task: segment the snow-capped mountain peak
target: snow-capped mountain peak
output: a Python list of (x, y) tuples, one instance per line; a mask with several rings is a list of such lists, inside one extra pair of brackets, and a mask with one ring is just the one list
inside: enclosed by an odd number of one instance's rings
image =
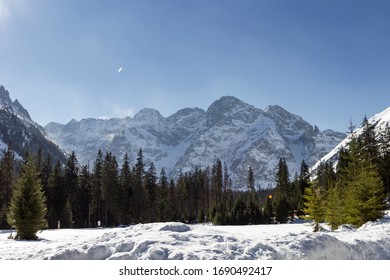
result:
[(139, 122), (139, 123), (154, 124), (158, 123), (164, 120), (164, 118), (160, 113), (160, 112), (154, 109), (150, 108), (145, 108), (141, 110), (133, 117), (133, 120)]
[(206, 125), (210, 127), (217, 125), (220, 126), (225, 125), (234, 121), (240, 121), (247, 122), (251, 123), (255, 121), (257, 117), (263, 113), (263, 111), (236, 98), (232, 96), (225, 96), (211, 104), (207, 111), (206, 115)]

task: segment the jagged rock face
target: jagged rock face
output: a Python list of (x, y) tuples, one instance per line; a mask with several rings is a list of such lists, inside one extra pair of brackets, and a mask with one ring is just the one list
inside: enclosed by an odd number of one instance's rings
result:
[(10, 100), (9, 92), (5, 89), (3, 85), (0, 85), (0, 107), (9, 112), (22, 118), (23, 118), (28, 121), (32, 121), (30, 116), (26, 109), (20, 104), (18, 100), (15, 100), (13, 103), (11, 99)]
[(41, 148), (45, 156), (50, 154), (53, 160), (58, 161), (65, 162), (65, 154), (60, 150), (56, 144), (47, 139), (47, 136), (43, 128), (32, 120), (27, 110), (16, 100), (14, 102), (10, 99), (9, 92), (2, 86), (0, 86), (0, 150), (2, 151), (7, 148), (8, 144), (10, 144), (15, 153), (17, 158), (22, 158), (27, 151), (34, 152)]
[(132, 118), (103, 120), (93, 119), (73, 120), (67, 124), (50, 123), (45, 127), (46, 131), (62, 149), (68, 152), (75, 151), (81, 163), (93, 163), (100, 148), (103, 152), (110, 151), (120, 160), (126, 152), (134, 163), (136, 154), (139, 149), (143, 150), (146, 161), (153, 161), (158, 169), (164, 167), (170, 176), (176, 176), (183, 172), (192, 172), (196, 167), (205, 168), (211, 165), (218, 159), (225, 162), (230, 172), (234, 187), (239, 188), (245, 188), (247, 171), (250, 165), (254, 170), (256, 184), (263, 188), (274, 187), (277, 163), (281, 157), (285, 157), (289, 165), (291, 177), (299, 170), (302, 159), (309, 164), (313, 164), (345, 138), (345, 134), (328, 130), (323, 132), (304, 121), (301, 117), (292, 114), (278, 106), (269, 106), (265, 111), (245, 103), (234, 97), (226, 96), (214, 102), (207, 111), (197, 108), (185, 108), (166, 118), (160, 115), (158, 111), (151, 109), (143, 109)]

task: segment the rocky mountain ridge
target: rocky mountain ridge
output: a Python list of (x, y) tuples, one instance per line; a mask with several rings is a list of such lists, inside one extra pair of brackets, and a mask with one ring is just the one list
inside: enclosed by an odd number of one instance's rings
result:
[(61, 162), (65, 162), (65, 154), (60, 150), (56, 144), (49, 140), (43, 128), (32, 120), (27, 110), (20, 104), (18, 100), (12, 101), (8, 91), (0, 84), (0, 151), (3, 151), (10, 144), (13, 151), (14, 151), (17, 158), (22, 158), (28, 150), (30, 152), (36, 152), (40, 147), (45, 155), (51, 154), (52, 160), (60, 160)]

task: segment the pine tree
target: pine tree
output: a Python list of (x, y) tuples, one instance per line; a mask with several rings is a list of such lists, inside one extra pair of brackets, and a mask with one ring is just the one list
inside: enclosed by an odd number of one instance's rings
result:
[(378, 162), (379, 156), (379, 147), (376, 135), (375, 126), (375, 124), (370, 124), (368, 121), (367, 117), (365, 117), (362, 124), (363, 129), (360, 137), (361, 141), (361, 149), (364, 154), (364, 158), (360, 158), (363, 160), (367, 160), (375, 164), (379, 163)]
[(263, 220), (265, 224), (270, 224), (272, 223), (272, 219), (274, 215), (273, 214), (274, 211), (273, 210), (272, 195), (269, 195), (267, 198), (264, 209), (263, 216)]
[[(48, 180), (48, 185), (44, 191), (46, 199), (47, 212), (48, 228), (56, 228), (58, 222), (62, 223), (61, 218), (66, 203), (67, 197), (64, 188), (62, 172), (61, 168), (61, 164), (58, 160), (55, 166), (54, 164)], [(61, 226), (67, 226), (65, 223)]]
[(187, 179), (186, 181), (187, 174), (184, 174), (180, 173), (178, 178), (177, 181), (176, 187), (177, 191), (177, 217), (179, 221), (183, 222), (187, 222), (188, 212), (188, 203), (187, 205), (188, 199), (188, 189), (186, 185)]
[[(210, 204), (210, 209), (212, 210), (212, 214), (215, 214), (221, 210), (220, 208), (222, 204), (223, 192), (223, 178), (222, 163), (218, 158), (217, 160), (213, 165), (211, 171), (211, 177)], [(214, 219), (214, 215), (210, 215), (212, 220)]]
[(7, 221), (7, 217), (8, 207), (12, 196), (13, 186), (15, 178), (15, 162), (14, 153), (12, 150), (11, 145), (8, 145), (8, 149), (4, 151), (3, 156), (0, 162), (0, 228), (9, 228)]
[(50, 182), (50, 178), (52, 174), (53, 164), (52, 165), (52, 160), (50, 155), (48, 155), (46, 159), (42, 164), (40, 172), (40, 176), (42, 187), (45, 197), (47, 209), (47, 214), (46, 219), (48, 222), (48, 227), (50, 228), (54, 228), (54, 223), (53, 226), (50, 222), (51, 217), (50, 214), (52, 212), (50, 208), (54, 205), (53, 204), (51, 200), (53, 199), (51, 192), (50, 194), (51, 189)]
[(281, 158), (278, 165), (278, 171), (276, 175), (276, 184), (275, 193), (273, 201), (274, 205), (273, 206), (275, 213), (276, 221), (280, 223), (287, 223), (290, 210), (290, 202), (291, 192), (290, 187), (289, 174), (287, 164), (285, 159)]
[(338, 153), (338, 157), (339, 159), (337, 164), (336, 173), (337, 180), (344, 178), (347, 175), (345, 174), (348, 167), (349, 161), (350, 161), (349, 154), (348, 150), (346, 148), (342, 147), (339, 151)]
[(297, 211), (297, 216), (299, 216), (303, 213), (304, 203), (304, 198), (303, 198), (305, 191), (310, 185), (310, 178), (309, 167), (306, 163), (304, 159), (301, 164), (300, 173), (298, 181), (298, 187), (296, 195), (297, 204), (296, 204), (295, 208)]
[(249, 221), (246, 209), (247, 207), (244, 200), (243, 200), (240, 195), (236, 201), (233, 212), (232, 217), (233, 224), (240, 225), (246, 225), (250, 222)]
[(370, 165), (365, 167), (364, 167), (348, 185), (346, 202), (347, 206), (346, 213), (347, 211), (347, 222), (358, 227), (369, 221), (373, 221), (382, 217), (386, 208), (383, 184), (375, 165)]
[[(349, 223), (358, 227), (369, 221), (377, 219), (383, 216), (383, 210), (385, 209), (384, 186), (378, 171), (378, 162), (376, 152), (377, 143), (375, 139), (369, 131), (371, 128), (366, 125), (363, 128), (363, 136), (360, 138), (353, 134), (351, 135), (351, 139), (348, 145), (348, 150), (346, 153), (348, 160), (338, 174), (338, 185), (343, 188), (345, 207), (345, 222)], [(371, 135), (370, 137), (366, 135)]]
[(318, 232), (319, 230), (319, 223), (324, 221), (325, 215), (325, 200), (323, 191), (315, 182), (308, 188), (306, 188), (304, 198), (305, 196), (305, 206), (304, 213), (308, 216), (305, 216), (306, 219), (310, 219), (314, 221), (314, 232)]
[(34, 240), (38, 238), (36, 235), (38, 231), (46, 227), (47, 223), (45, 219), (46, 211), (45, 200), (37, 168), (36, 161), (32, 158), (28, 158), (26, 163), (23, 167), (22, 172), (16, 183), (11, 202), (9, 212), (7, 217), (9, 224), (16, 227), (18, 239)]
[(319, 165), (316, 174), (316, 179), (313, 183), (319, 192), (324, 203), (325, 211), (325, 218), (327, 222), (331, 225), (332, 229), (336, 229), (340, 224), (341, 226), (343, 211), (344, 213), (344, 205), (343, 196), (341, 191), (341, 187), (336, 186), (336, 175), (333, 169), (331, 162), (324, 162)]
[(118, 223), (118, 213), (119, 211), (117, 207), (116, 200), (118, 199), (120, 187), (119, 188), (118, 164), (115, 157), (111, 152), (107, 152), (104, 159), (102, 167), (101, 180), (101, 187), (102, 203), (104, 214), (104, 226), (114, 225)]
[(301, 190), (300, 179), (297, 173), (296, 172), (295, 177), (291, 184), (292, 196), (291, 194), (290, 201), (291, 209), (294, 209), (294, 213), (296, 213), (299, 215), (298, 213), (301, 208), (303, 208), (303, 194)]
[(161, 222), (165, 222), (169, 221), (169, 211), (172, 211), (172, 208), (170, 204), (169, 197), (169, 189), (168, 180), (164, 168), (162, 168), (160, 175), (159, 181), (158, 194), (157, 198), (158, 202), (158, 211), (159, 219), (157, 219)]
[(387, 196), (390, 200), (390, 127), (388, 122), (386, 125), (383, 125), (383, 129), (380, 135), (379, 136), (379, 152), (380, 156), (379, 165), (379, 171), (382, 178), (387, 195)]
[[(203, 170), (196, 168), (194, 174), (193, 174), (194, 194), (192, 214), (195, 220), (193, 221), (196, 222), (201, 223), (205, 221), (205, 217), (208, 209), (206, 207), (206, 193), (204, 179), (205, 178)], [(229, 180), (227, 173), (223, 180)], [(224, 199), (226, 200), (226, 193)]]
[(77, 209), (74, 217), (75, 221), (75, 227), (87, 227), (91, 226), (90, 215), (90, 208), (91, 198), (90, 193), (91, 185), (90, 187), (91, 179), (91, 175), (88, 169), (88, 165), (81, 166), (81, 171), (78, 177), (78, 189), (77, 191), (78, 195), (75, 200), (75, 204), (74, 209)]
[(132, 197), (134, 192), (133, 187), (133, 179), (134, 181), (132, 170), (131, 172), (130, 166), (129, 157), (127, 153), (123, 156), (123, 161), (119, 177), (120, 189), (121, 194), (119, 198), (119, 215), (120, 223), (126, 224), (130, 224), (132, 219)]
[(224, 165), (224, 195), (224, 199), (226, 207), (226, 224), (232, 224), (232, 219), (234, 207), (234, 198), (232, 188), (232, 180), (231, 180), (229, 175), (228, 170), (226, 163)]
[(331, 225), (332, 229), (336, 229), (340, 224), (340, 214), (342, 215), (343, 211), (340, 207), (344, 204), (338, 188), (336, 188), (336, 176), (333, 170), (332, 164), (329, 162), (322, 162), (319, 166), (316, 173), (316, 178), (306, 190), (304, 194), (304, 202), (305, 206), (304, 213), (308, 215), (308, 219), (312, 219), (315, 223), (315, 231), (319, 230), (318, 224), (326, 220)]
[(260, 223), (262, 219), (261, 214), (258, 203), (257, 202), (257, 196), (255, 190), (255, 181), (254, 177), (253, 170), (250, 166), (248, 172), (247, 184), (247, 188), (249, 192), (249, 199), (247, 205), (247, 212), (248, 220), (249, 224), (258, 224)]
[(72, 224), (71, 225), (72, 220), (70, 219), (71, 215), (71, 208), (69, 198), (69, 193), (65, 185), (65, 181), (64, 174), (61, 163), (60, 164), (59, 160), (54, 168), (53, 173), (52, 182), (54, 190), (54, 199), (53, 203), (56, 210), (56, 217), (53, 223), (53, 228), (57, 226), (57, 222), (60, 222), (62, 228), (71, 228)]
[(157, 179), (156, 170), (153, 163), (154, 162), (150, 163), (149, 167), (145, 174), (144, 181), (145, 190), (146, 194), (146, 220), (149, 222), (155, 222), (157, 215)]
[(326, 201), (325, 219), (330, 226), (332, 230), (336, 230), (339, 226), (346, 222), (345, 209), (345, 190), (336, 183), (336, 184), (330, 187), (328, 193)]
[(145, 166), (143, 156), (143, 152), (141, 148), (138, 152), (136, 162), (133, 173), (134, 175), (133, 185), (134, 194), (132, 198), (132, 203), (133, 208), (131, 212), (133, 213), (134, 222), (138, 223), (139, 222), (143, 222), (145, 219), (144, 215), (146, 204), (146, 196), (144, 186), (143, 184), (144, 182)]
[[(70, 209), (72, 213), (71, 214), (72, 218), (77, 217), (76, 213), (80, 210), (77, 204), (77, 200), (79, 196), (78, 189), (78, 177), (79, 173), (78, 160), (74, 151), (68, 156), (64, 172), (64, 186), (66, 193), (69, 206), (67, 205)], [(69, 226), (72, 228), (75, 221), (71, 220)], [(77, 225), (83, 222), (77, 221)], [(67, 213), (67, 220), (69, 216)]]
[(255, 191), (255, 181), (254, 177), (253, 170), (250, 165), (248, 172), (247, 181), (247, 188), (250, 193), (256, 192)]
[(98, 226), (99, 221), (101, 224), (103, 217), (103, 209), (102, 186), (102, 179), (103, 157), (102, 152), (100, 149), (97, 154), (96, 160), (95, 160), (92, 174), (91, 183), (90, 196), (91, 194), (90, 214), (91, 218), (90, 219), (93, 226)]
[(177, 195), (176, 191), (176, 187), (175, 183), (173, 179), (171, 179), (169, 185), (168, 201), (167, 210), (168, 215), (167, 220), (170, 221), (177, 221), (179, 215), (178, 214), (179, 211)]
[(61, 218), (59, 219), (61, 228), (70, 228), (72, 227), (73, 219), (72, 206), (69, 198), (68, 198), (65, 203), (65, 205), (63, 209), (61, 214)]

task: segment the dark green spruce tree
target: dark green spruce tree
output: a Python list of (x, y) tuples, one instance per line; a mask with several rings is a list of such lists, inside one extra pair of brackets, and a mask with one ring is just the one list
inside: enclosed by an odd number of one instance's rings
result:
[(78, 161), (74, 150), (67, 158), (67, 160), (64, 172), (64, 187), (66, 192), (67, 198), (67, 207), (71, 209), (71, 213), (72, 219), (69, 225), (66, 225), (66, 227), (73, 227), (75, 222), (77, 226), (82, 226), (82, 220), (75, 221), (75, 218), (79, 216), (77, 215), (80, 210), (77, 201), (79, 197), (79, 190), (78, 186), (79, 180), (78, 182), (79, 170)]
[(276, 175), (276, 185), (275, 192), (273, 200), (273, 206), (275, 214), (276, 220), (279, 223), (287, 223), (290, 211), (290, 199), (291, 195), (289, 175), (287, 164), (285, 159), (281, 158), (279, 161), (277, 174)]
[(263, 214), (263, 223), (267, 224), (271, 224), (274, 216), (273, 206), (272, 199), (273, 198), (272, 195), (269, 195), (265, 203)]
[(157, 198), (158, 212), (158, 221), (163, 222), (171, 221), (169, 219), (170, 212), (169, 214), (169, 212), (173, 210), (172, 207), (172, 201), (169, 200), (169, 185), (167, 177), (164, 168), (162, 168), (160, 175), (158, 186), (158, 194)]
[(118, 165), (117, 161), (115, 157), (111, 152), (107, 152), (104, 159), (102, 167), (101, 180), (101, 187), (102, 203), (104, 216), (103, 221), (104, 226), (111, 226), (119, 224), (118, 217), (119, 211), (117, 201), (120, 194), (120, 190), (118, 170)]
[(91, 175), (88, 169), (88, 165), (82, 165), (80, 173), (78, 177), (78, 188), (77, 192), (78, 194), (74, 201), (77, 204), (72, 208), (77, 210), (74, 218), (76, 223), (75, 226), (78, 227), (91, 227), (90, 218), (90, 206), (91, 198), (90, 193), (91, 185), (90, 187), (91, 179)]
[(218, 159), (213, 165), (211, 171), (210, 197), (210, 207), (211, 211), (210, 216), (212, 221), (216, 224), (224, 224), (223, 220), (225, 219), (225, 214), (223, 211), (223, 179), (222, 162)]
[(249, 224), (259, 224), (262, 222), (262, 218), (259, 206), (257, 202), (258, 200), (255, 189), (255, 181), (253, 171), (254, 170), (250, 167), (249, 166), (247, 181), (247, 188), (249, 193), (249, 197), (246, 208), (248, 220)]
[(144, 184), (146, 195), (146, 220), (150, 222), (155, 222), (157, 218), (158, 214), (157, 213), (158, 208), (157, 199), (157, 179), (156, 170), (154, 164), (152, 163), (154, 162), (150, 163), (149, 167), (145, 174), (144, 180)]
[(134, 191), (133, 188), (133, 182), (134, 178), (130, 167), (130, 163), (128, 154), (126, 153), (123, 158), (122, 166), (120, 172), (119, 176), (120, 194), (117, 201), (119, 210), (119, 224), (130, 224), (132, 220), (132, 199)]
[(9, 144), (7, 150), (4, 151), (3, 156), (0, 161), (0, 228), (9, 228), (9, 224), (7, 222), (7, 217), (8, 207), (12, 196), (13, 186), (15, 178), (15, 162), (14, 153), (11, 148)]
[(103, 159), (103, 155), (101, 150), (99, 150), (96, 159), (94, 163), (91, 181), (90, 190), (91, 203), (90, 204), (90, 220), (93, 227), (97, 227), (100, 221), (100, 226), (104, 217), (103, 210), (102, 186), (102, 181)]
[(46, 212), (46, 208), (44, 195), (39, 175), (39, 171), (35, 159), (29, 157), (22, 168), (22, 171), (16, 183), (7, 217), (8, 223), (16, 228), (17, 232), (16, 239), (33, 240), (37, 239), (37, 232), (47, 226), (47, 221), (45, 220)]
[(138, 152), (135, 166), (133, 171), (134, 177), (133, 184), (134, 184), (133, 188), (134, 192), (132, 197), (132, 201), (131, 205), (132, 207), (132, 211), (133, 222), (137, 223), (142, 222), (146, 220), (145, 216), (146, 202), (146, 195), (144, 185), (145, 166), (144, 161), (143, 152), (141, 148)]

